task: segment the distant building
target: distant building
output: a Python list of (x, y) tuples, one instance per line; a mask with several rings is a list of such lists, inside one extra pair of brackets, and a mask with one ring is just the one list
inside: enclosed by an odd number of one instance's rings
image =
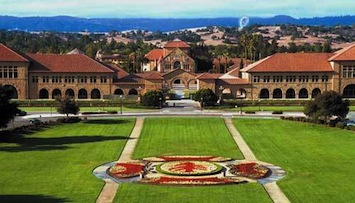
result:
[[(10, 87), (13, 91), (13, 99), (51, 99), (61, 95), (68, 95), (78, 99), (103, 99), (105, 95), (139, 95), (151, 90), (159, 90), (174, 92), (181, 96), (188, 92), (195, 91), (202, 88), (210, 88), (219, 96), (226, 98), (235, 98), (255, 100), (266, 99), (310, 99), (327, 90), (333, 90), (340, 93), (346, 98), (355, 98), (355, 44), (334, 53), (278, 53), (251, 64), (247, 65), (247, 61), (241, 63), (241, 59), (227, 59), (228, 69), (221, 70), (217, 73), (195, 73), (195, 61), (189, 56), (190, 52), (189, 45), (179, 40), (170, 41), (163, 49), (153, 49), (146, 57), (151, 61), (145, 65), (145, 73), (130, 74), (115, 65), (106, 65), (83, 54), (77, 50), (64, 55), (54, 54), (21, 54), (0, 43), (0, 85)], [(216, 65), (220, 64), (219, 59), (215, 59)], [(239, 68), (242, 63), (244, 68)]]

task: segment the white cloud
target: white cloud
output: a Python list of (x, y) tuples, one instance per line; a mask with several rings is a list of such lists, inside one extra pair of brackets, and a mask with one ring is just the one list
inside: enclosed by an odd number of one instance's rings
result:
[(68, 15), (86, 17), (168, 17), (172, 18), (177, 17), (219, 17), (226, 16), (235, 17), (243, 15), (254, 16), (269, 16), (283, 14), (291, 15), (297, 17), (321, 16), (330, 15), (341, 15), (354, 14), (355, 0), (341, 0), (343, 1), (323, 0), (321, 3), (317, 0), (223, 0), (30, 0), (0, 0), (0, 15), (7, 15), (33, 16), (42, 15), (48, 16), (59, 15)]

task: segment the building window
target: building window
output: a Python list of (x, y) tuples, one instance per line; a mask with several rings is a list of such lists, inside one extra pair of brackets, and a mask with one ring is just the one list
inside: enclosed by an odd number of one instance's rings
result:
[(260, 76), (253, 76), (253, 79), (254, 83), (259, 83), (260, 81)]
[(319, 78), (319, 76), (317, 75), (313, 75), (312, 78), (312, 82), (318, 82)]
[(18, 78), (18, 67), (16, 66), (12, 67), (14, 68), (14, 78)]
[(107, 76), (101, 76), (100, 78), (100, 82), (103, 83), (107, 83)]
[(90, 79), (90, 83), (96, 83), (97, 81), (96, 76), (91, 76)]
[(190, 65), (189, 64), (185, 64), (183, 65), (185, 70), (189, 70), (190, 69)]
[(8, 68), (8, 78), (13, 78), (13, 68), (14, 67), (10, 66)]
[(171, 64), (165, 64), (165, 69), (170, 70), (171, 68)]
[(286, 82), (296, 82), (296, 76), (286, 76)]
[(263, 80), (265, 83), (269, 83), (270, 81), (270, 76), (265, 76), (264, 75)]
[(74, 83), (75, 81), (75, 77), (73, 76), (65, 76), (64, 81), (66, 83)]
[(323, 75), (322, 78), (322, 82), (328, 82), (329, 80), (329, 76), (327, 75)]
[(42, 76), (42, 82), (45, 83), (49, 83), (49, 76)]
[(309, 76), (308, 76), (302, 75), (304, 76), (299, 76), (299, 82), (309, 82)]
[(8, 68), (6, 65), (3, 70), (3, 78), (8, 78)]
[(38, 83), (38, 80), (39, 82), (38, 76), (32, 76), (32, 83)]
[(78, 76), (78, 83), (87, 83), (87, 76)]
[(52, 76), (52, 83), (61, 83), (62, 81), (62, 80), (61, 76)]
[(355, 66), (344, 66), (342, 70), (343, 72), (343, 78), (355, 78)]
[(273, 76), (273, 81), (274, 83), (281, 82), (283, 81), (283, 77), (281, 76)]

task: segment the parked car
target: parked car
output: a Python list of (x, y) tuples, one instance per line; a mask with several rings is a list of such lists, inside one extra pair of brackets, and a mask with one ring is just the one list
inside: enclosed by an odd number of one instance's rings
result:
[(40, 120), (36, 118), (32, 118), (34, 119), (30, 119), (30, 123), (34, 125), (39, 125), (44, 123)]

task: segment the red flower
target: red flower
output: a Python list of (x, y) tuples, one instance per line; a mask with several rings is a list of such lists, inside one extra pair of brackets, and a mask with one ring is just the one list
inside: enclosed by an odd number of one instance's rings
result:
[(180, 178), (161, 176), (163, 177), (153, 178), (149, 178), (141, 180), (140, 182), (146, 183), (157, 184), (171, 184), (175, 185), (177, 184), (184, 185), (182, 184), (189, 185), (204, 185), (208, 184), (212, 185), (221, 184), (243, 183), (247, 182), (246, 181), (236, 180), (237, 179), (220, 178), (216, 177), (202, 178)]
[(108, 169), (108, 174), (116, 178), (128, 178), (132, 177), (137, 176), (142, 173), (144, 164), (139, 163), (118, 163)]
[(206, 171), (207, 169), (208, 168), (202, 165), (199, 165), (192, 162), (183, 162), (174, 166), (169, 169), (170, 170), (174, 172), (194, 172), (197, 168), (197, 170), (201, 170)]

